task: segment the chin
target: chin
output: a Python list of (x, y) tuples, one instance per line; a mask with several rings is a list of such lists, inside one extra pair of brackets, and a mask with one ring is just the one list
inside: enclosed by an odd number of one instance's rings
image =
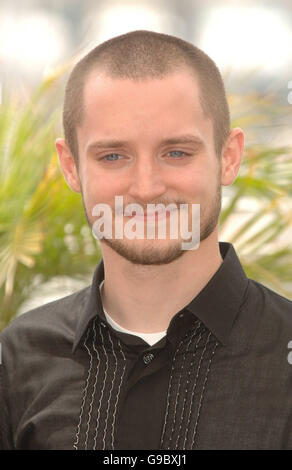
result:
[[(182, 256), (186, 252), (181, 249), (181, 242), (177, 240), (151, 240), (146, 245), (145, 240), (134, 240), (125, 242), (122, 240), (115, 240), (103, 239), (101, 243), (104, 243), (121, 256), (133, 264), (144, 265), (162, 265), (171, 263)], [(143, 244), (143, 246), (137, 246)]]

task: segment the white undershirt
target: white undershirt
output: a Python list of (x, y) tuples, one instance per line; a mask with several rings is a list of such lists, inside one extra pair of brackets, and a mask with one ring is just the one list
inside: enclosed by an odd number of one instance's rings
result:
[[(166, 331), (159, 332), (155, 333), (146, 333), (136, 332), (126, 329), (115, 322), (105, 310), (103, 306), (103, 310), (105, 314), (105, 316), (108, 322), (115, 330), (130, 334), (141, 337), (143, 340), (147, 342), (151, 346), (156, 343), (163, 337), (166, 335)], [(101, 296), (102, 299), (102, 289), (104, 282), (103, 280), (99, 287)]]

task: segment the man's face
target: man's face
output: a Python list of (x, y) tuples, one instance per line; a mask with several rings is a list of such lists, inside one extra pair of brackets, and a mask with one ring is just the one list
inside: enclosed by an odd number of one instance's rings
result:
[[(77, 130), (79, 150), (79, 178), (82, 190), (82, 197), (88, 221), (91, 227), (97, 218), (91, 215), (95, 204), (106, 203), (114, 210), (115, 204), (115, 196), (123, 196), (124, 207), (131, 203), (138, 203), (146, 210), (147, 204), (189, 204), (189, 216), (192, 204), (200, 204), (200, 238), (202, 242), (216, 228), (221, 205), (220, 161), (215, 153), (212, 121), (204, 115), (200, 104), (198, 82), (186, 69), (161, 79), (152, 79), (136, 82), (129, 80), (113, 79), (101, 73), (94, 72), (89, 76), (84, 89), (84, 118), (81, 126)], [(169, 219), (166, 219), (167, 230), (165, 239), (158, 239), (157, 230), (154, 239), (129, 239), (125, 237), (121, 239), (113, 239), (102, 239), (101, 244), (105, 243), (122, 256), (132, 262), (145, 265), (170, 263), (184, 254), (179, 230), (177, 239), (172, 239), (169, 235)], [(193, 136), (194, 141), (180, 142), (181, 137)], [(129, 217), (124, 217), (124, 225), (129, 221)]]

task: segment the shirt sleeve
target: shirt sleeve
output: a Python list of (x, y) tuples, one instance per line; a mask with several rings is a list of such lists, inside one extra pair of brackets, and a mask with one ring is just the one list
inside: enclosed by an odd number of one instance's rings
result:
[(0, 364), (0, 450), (14, 450), (11, 428), (11, 424), (8, 410), (8, 406), (6, 398), (5, 387), (4, 373), (2, 364)]

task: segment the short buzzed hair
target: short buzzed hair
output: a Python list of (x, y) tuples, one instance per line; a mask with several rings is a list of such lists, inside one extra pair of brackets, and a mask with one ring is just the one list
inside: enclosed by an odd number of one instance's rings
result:
[(76, 64), (71, 73), (66, 86), (63, 113), (63, 122), (65, 139), (76, 162), (78, 165), (78, 145), (76, 128), (82, 124), (84, 110), (83, 95), (85, 82), (90, 72), (96, 69), (103, 71), (111, 78), (124, 79), (130, 79), (134, 81), (139, 81), (147, 79), (160, 79), (178, 71), (182, 67), (187, 68), (198, 78), (201, 104), (204, 114), (213, 121), (214, 145), (216, 154), (220, 158), (223, 146), (230, 132), (230, 115), (223, 81), (220, 72), (213, 60), (204, 52), (192, 44), (174, 36), (143, 30), (137, 30), (115, 37), (100, 44), (92, 50)]

